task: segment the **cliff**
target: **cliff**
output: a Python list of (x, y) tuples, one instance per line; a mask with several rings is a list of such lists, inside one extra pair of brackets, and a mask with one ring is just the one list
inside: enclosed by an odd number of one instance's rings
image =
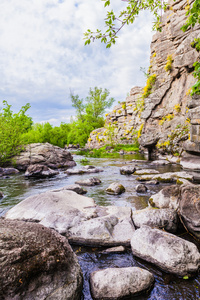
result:
[[(194, 0), (170, 0), (167, 9), (162, 17), (162, 31), (156, 33), (153, 37), (151, 44), (151, 49), (150, 66), (148, 72), (148, 77), (146, 86), (142, 89), (137, 87), (132, 89), (126, 101), (116, 106), (112, 112), (107, 115), (106, 120), (105, 127), (92, 132), (87, 145), (90, 148), (96, 148), (110, 142), (125, 143), (133, 143), (134, 139), (138, 137), (142, 150), (150, 152), (172, 153), (175, 155), (180, 155), (185, 147), (189, 152), (194, 150), (200, 153), (200, 148), (192, 144), (199, 132), (199, 127), (194, 129), (193, 125), (198, 125), (197, 119), (200, 119), (200, 96), (196, 95), (192, 97), (190, 95), (191, 86), (196, 82), (193, 76), (193, 63), (199, 59), (199, 53), (190, 46), (194, 39), (200, 37), (200, 25), (188, 29), (185, 33), (180, 29), (186, 20), (186, 11), (188, 4), (192, 4)], [(191, 142), (184, 143), (191, 136)], [(190, 129), (192, 134), (189, 134)]]

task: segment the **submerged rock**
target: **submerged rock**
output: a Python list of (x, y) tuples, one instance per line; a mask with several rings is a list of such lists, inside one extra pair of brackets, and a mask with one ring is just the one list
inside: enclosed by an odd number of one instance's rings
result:
[(137, 295), (142, 292), (148, 290), (152, 285), (154, 281), (154, 277), (149, 271), (136, 267), (128, 267), (124, 268), (110, 268), (93, 272), (90, 276), (90, 283), (93, 299), (103, 300), (110, 299), (116, 300), (119, 299), (124, 299), (125, 297)]
[(106, 193), (109, 194), (114, 195), (118, 195), (126, 191), (125, 190), (125, 189), (123, 185), (116, 182), (115, 182), (111, 184), (110, 184), (108, 188), (106, 189)]
[(153, 229), (148, 226), (143, 226), (134, 232), (131, 241), (131, 245), (132, 251), (134, 255), (143, 259), (156, 265), (165, 271), (176, 274), (181, 276), (185, 276), (198, 271), (198, 269), (200, 266), (200, 254), (196, 246), (192, 243), (182, 239), (170, 233), (157, 229)]
[(87, 186), (92, 186), (99, 185), (101, 182), (101, 180), (96, 177), (91, 177), (93, 178), (90, 178), (83, 180), (76, 181), (75, 183), (80, 185)]
[(133, 211), (132, 218), (135, 226), (139, 228), (144, 225), (157, 228), (164, 229), (170, 232), (175, 232), (177, 231), (178, 223), (178, 219), (177, 212), (173, 209), (165, 208), (167, 209), (153, 209), (149, 207), (141, 210)]
[(75, 192), (64, 189), (50, 191), (29, 197), (10, 209), (6, 214), (6, 219), (16, 219), (37, 222), (47, 227), (54, 229), (68, 238), (71, 243), (87, 245), (106, 246), (129, 245), (131, 237), (134, 231), (134, 228), (131, 217), (131, 208), (125, 207), (114, 207), (116, 206), (101, 207), (96, 205), (93, 199), (76, 194)]
[(75, 300), (80, 299), (82, 288), (82, 273), (76, 257), (66, 239), (54, 231), (47, 228), (41, 225), (27, 222), (0, 219), (0, 267), (1, 271), (0, 278), (0, 299), (32, 299), (37, 300), (48, 299)]
[(125, 175), (129, 175), (134, 173), (136, 169), (134, 166), (124, 166), (120, 168), (120, 174)]
[(25, 177), (29, 178), (33, 177), (40, 178), (52, 177), (59, 174), (59, 172), (48, 167), (44, 165), (36, 164), (34, 165), (30, 165), (27, 169), (25, 173)]
[(24, 147), (24, 151), (23, 151), (18, 155), (14, 157), (13, 156), (13, 161), (19, 170), (26, 170), (29, 165), (38, 164), (46, 165), (47, 166), (51, 168), (70, 167), (72, 167), (76, 165), (76, 164), (70, 152), (57, 146), (52, 145), (48, 143), (34, 143)]

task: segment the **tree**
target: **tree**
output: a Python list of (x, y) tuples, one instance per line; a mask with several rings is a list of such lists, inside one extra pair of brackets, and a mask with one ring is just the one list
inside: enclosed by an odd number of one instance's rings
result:
[(11, 105), (8, 104), (7, 101), (3, 101), (4, 106), (0, 113), (0, 142), (1, 140), (0, 147), (0, 165), (2, 165), (6, 164), (10, 160), (12, 156), (17, 154), (20, 152), (22, 143), (22, 135), (30, 129), (32, 124), (32, 119), (28, 116), (26, 114), (27, 110), (30, 108), (30, 104), (28, 102), (24, 107), (23, 105), (19, 112), (14, 114), (11, 110)]
[(83, 99), (81, 99), (80, 100), (79, 95), (73, 95), (72, 91), (71, 93), (70, 91), (70, 97), (72, 102), (72, 106), (76, 109), (76, 111), (78, 119), (82, 119), (83, 121), (83, 116), (85, 108), (83, 103)]
[[(98, 29), (94, 32), (89, 29), (84, 33), (85, 45), (89, 44), (96, 39), (100, 39), (102, 43), (105, 43), (107, 48), (110, 48), (112, 44), (115, 44), (118, 37), (117, 35), (122, 28), (126, 25), (133, 23), (135, 19), (139, 14), (140, 11), (145, 10), (150, 10), (153, 14), (155, 18), (153, 29), (161, 31), (161, 17), (159, 11), (165, 10), (168, 4), (163, 1), (165, 0), (120, 0), (126, 3), (124, 9), (123, 8), (117, 16), (112, 10), (107, 12), (105, 20), (105, 24), (106, 30), (103, 32)], [(186, 15), (189, 15), (185, 25), (181, 29), (185, 31), (194, 26), (198, 23), (200, 24), (200, 0), (194, 0), (194, 1), (191, 7), (188, 3), (186, 7)], [(192, 87), (192, 91), (191, 95), (196, 94), (200, 94), (200, 62), (194, 62), (194, 71), (193, 75), (197, 80), (196, 84)], [(198, 52), (200, 52), (200, 38), (196, 38), (192, 46), (195, 47)], [(110, 6), (112, 0), (100, 0), (104, 2), (104, 6)]]

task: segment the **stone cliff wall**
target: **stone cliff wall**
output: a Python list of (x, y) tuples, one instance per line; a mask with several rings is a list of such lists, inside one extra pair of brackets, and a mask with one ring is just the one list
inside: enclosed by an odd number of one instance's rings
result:
[(171, 152), (176, 155), (182, 154), (183, 146), (183, 142), (190, 137), (189, 131), (191, 126), (191, 115), (192, 109), (196, 109), (200, 104), (200, 96), (190, 96), (190, 88), (196, 82), (192, 74), (193, 70), (193, 63), (199, 59), (199, 53), (191, 47), (191, 43), (195, 38), (200, 37), (200, 27), (199, 25), (184, 32), (180, 29), (186, 20), (186, 9), (188, 5), (193, 3), (193, 0), (177, 0), (176, 2), (170, 0), (166, 11), (162, 17), (162, 32), (157, 32), (153, 37), (151, 45), (151, 52), (149, 73), (146, 87), (142, 90), (141, 88), (133, 88), (130, 93), (125, 102), (115, 107), (113, 112), (109, 113), (106, 119), (105, 127), (92, 132), (89, 140), (87, 146), (93, 148), (99, 147), (112, 140), (119, 143), (132, 143), (137, 135), (142, 149), (148, 149), (150, 153), (155, 149), (162, 153), (167, 152)]

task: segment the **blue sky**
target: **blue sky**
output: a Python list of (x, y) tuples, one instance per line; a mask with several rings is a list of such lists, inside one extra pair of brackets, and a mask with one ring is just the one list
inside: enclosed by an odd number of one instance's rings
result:
[[(140, 16), (134, 24), (124, 29), (120, 34), (115, 46), (108, 49), (97, 40), (89, 46), (84, 46), (83, 33), (89, 28), (93, 30), (104, 27), (105, 10), (102, 0), (1, 0), (0, 5), (0, 105), (2, 108), (2, 101), (7, 100), (15, 112), (28, 102), (32, 105), (29, 114), (35, 122), (49, 122), (53, 125), (58, 125), (62, 122), (68, 122), (75, 113), (72, 107), (69, 95), (71, 90), (82, 98), (87, 96), (89, 89), (96, 86), (109, 89), (111, 97), (115, 98), (116, 102), (125, 100), (127, 94), (133, 86), (144, 85), (145, 81), (144, 74), (140, 71), (140, 67), (148, 67), (149, 63), (150, 45), (152, 34), (151, 29), (152, 25), (150, 15), (145, 13)], [(114, 9), (120, 9), (125, 4), (120, 0), (114, 0)]]

